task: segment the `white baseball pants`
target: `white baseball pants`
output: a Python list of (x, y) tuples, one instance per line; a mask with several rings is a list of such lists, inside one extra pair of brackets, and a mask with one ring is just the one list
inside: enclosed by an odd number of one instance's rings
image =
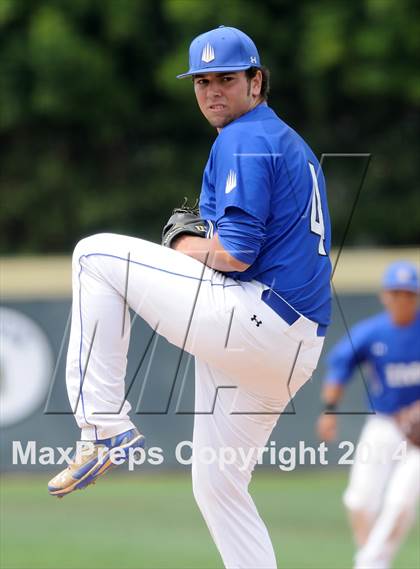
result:
[[(255, 281), (245, 283), (234, 280), (181, 253), (144, 240), (114, 234), (100, 234), (81, 240), (76, 247), (73, 256), (73, 293), (72, 322), (67, 363), (67, 383), (69, 398), (84, 441), (111, 437), (133, 427), (129, 417), (130, 405), (124, 398), (124, 386), (130, 331), (129, 307), (141, 316), (149, 325), (170, 342), (196, 357), (196, 392), (192, 474), (194, 495), (227, 569), (272, 569), (277, 567), (273, 548), (266, 528), (248, 492), (248, 485), (258, 457), (257, 449), (264, 447), (281, 413), (291, 398), (310, 377), (317, 364), (324, 340), (316, 335), (316, 324), (302, 316), (291, 327), (260, 299), (265, 286)], [(228, 449), (229, 456), (236, 455), (228, 465), (208, 460), (202, 452), (208, 447), (215, 450)], [(246, 456), (245, 466), (240, 457)]]
[(366, 543), (360, 548), (355, 557), (355, 569), (389, 569), (400, 545), (414, 521), (420, 490), (420, 449), (410, 444), (405, 447), (404, 437), (393, 418), (379, 414), (368, 419), (362, 431), (350, 476), (349, 484), (344, 495), (344, 503), (349, 510), (364, 511), (372, 520), (372, 527)]

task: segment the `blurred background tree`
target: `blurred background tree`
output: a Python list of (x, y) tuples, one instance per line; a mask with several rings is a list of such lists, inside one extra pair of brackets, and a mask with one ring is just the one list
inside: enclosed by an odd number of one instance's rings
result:
[[(69, 252), (80, 237), (99, 231), (121, 232), (156, 240), (171, 208), (180, 203), (184, 195), (193, 199), (199, 194), (202, 171), (216, 133), (198, 112), (190, 81), (177, 81), (174, 76), (188, 67), (188, 46), (193, 37), (222, 23), (241, 28), (255, 39), (263, 61), (273, 72), (270, 103), (279, 115), (307, 139), (317, 154), (365, 153), (373, 155), (346, 243), (358, 245), (412, 245), (420, 242), (420, 216), (418, 179), (420, 95), (420, 5), (414, 0), (354, 0), (350, 2), (331, 0), (263, 0), (4, 0), (0, 0), (0, 221), (2, 253)], [(325, 164), (335, 243), (339, 243), (366, 164), (366, 158), (327, 158)]]

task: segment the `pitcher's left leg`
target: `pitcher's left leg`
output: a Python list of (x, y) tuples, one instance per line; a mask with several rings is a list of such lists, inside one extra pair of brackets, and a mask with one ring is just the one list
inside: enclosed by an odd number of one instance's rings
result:
[[(267, 530), (247, 489), (258, 457), (258, 450), (265, 446), (279, 416), (278, 402), (259, 399), (239, 387), (234, 387), (231, 380), (201, 361), (196, 360), (196, 410), (193, 443), (193, 465), (192, 470), (194, 495), (225, 565), (229, 569), (273, 569), (277, 567), (274, 550)], [(213, 413), (211, 408), (215, 399), (217, 384), (230, 386), (218, 390)]]

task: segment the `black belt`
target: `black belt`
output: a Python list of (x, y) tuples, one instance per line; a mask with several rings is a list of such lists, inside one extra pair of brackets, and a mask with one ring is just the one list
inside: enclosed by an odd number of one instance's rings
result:
[[(262, 291), (261, 299), (286, 322), (290, 325), (294, 324), (302, 315), (298, 312), (279, 296), (270, 289)], [(316, 331), (316, 335), (320, 337), (325, 337), (327, 328), (328, 327), (324, 325), (313, 323), (317, 326)]]

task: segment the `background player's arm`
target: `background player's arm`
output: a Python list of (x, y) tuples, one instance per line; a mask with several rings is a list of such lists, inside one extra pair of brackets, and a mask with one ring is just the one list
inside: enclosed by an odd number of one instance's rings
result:
[[(337, 437), (337, 415), (333, 413), (327, 413), (323, 412), (320, 416), (317, 422), (317, 434), (320, 439), (329, 442), (335, 440)], [(325, 406), (325, 409), (336, 407), (342, 399), (344, 391), (344, 387), (342, 384), (334, 383), (325, 383), (322, 391), (321, 398)]]
[(187, 235), (181, 235), (175, 242), (173, 248), (178, 251), (190, 256), (200, 261), (210, 267), (218, 271), (225, 272), (244, 272), (250, 265), (239, 260), (232, 256), (229, 252), (225, 250), (219, 239), (217, 234), (210, 239), (201, 239), (203, 238)]
[(366, 359), (365, 348), (367, 335), (365, 325), (362, 323), (352, 328), (349, 336), (342, 339), (331, 351), (328, 357), (328, 370), (327, 375), (324, 381), (321, 397), (325, 407), (317, 422), (317, 434), (321, 440), (332, 441), (337, 438), (337, 416), (334, 411), (336, 407), (340, 402), (342, 398), (347, 384), (353, 375), (356, 365), (361, 363)]

